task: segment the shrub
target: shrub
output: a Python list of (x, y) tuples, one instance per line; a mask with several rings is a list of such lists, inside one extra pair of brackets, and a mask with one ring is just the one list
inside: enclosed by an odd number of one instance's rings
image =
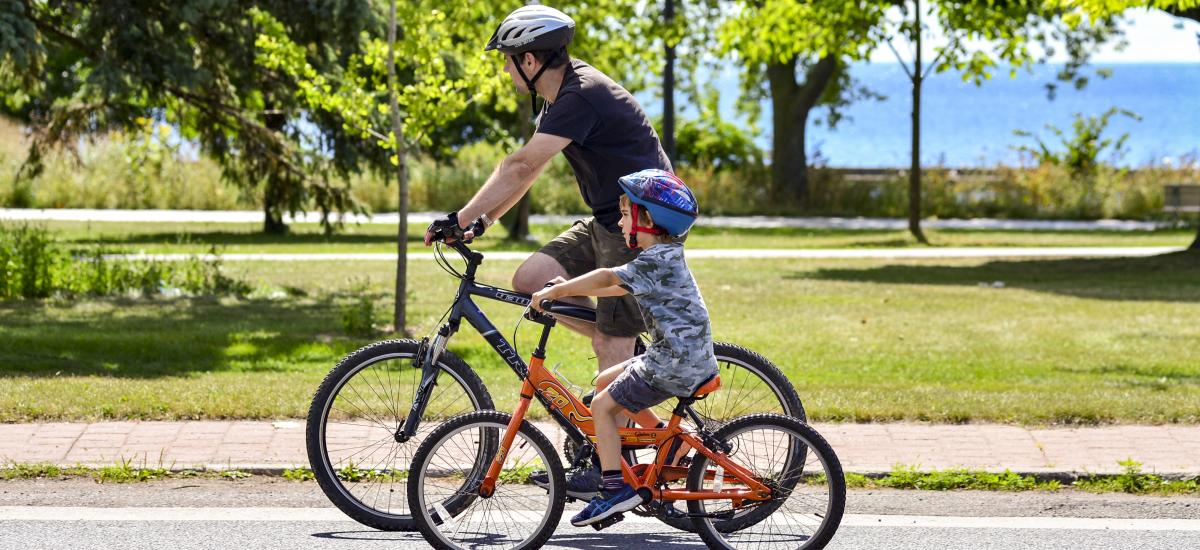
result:
[(351, 303), (343, 307), (341, 318), (344, 332), (351, 336), (366, 337), (372, 336), (375, 332), (374, 326), (376, 322), (375, 302), (379, 297), (370, 291), (369, 278), (352, 284), (352, 293), (353, 299)]
[(248, 283), (230, 277), (222, 272), (220, 256), (213, 249), (207, 257), (191, 257), (182, 261), (162, 261), (150, 259), (127, 259), (115, 257), (106, 250), (98, 248), (72, 255), (44, 228), (27, 225), (11, 226), (0, 223), (0, 299), (33, 299), (61, 295), (68, 298), (81, 295), (102, 296), (137, 294), (147, 296), (163, 294), (218, 295), (246, 295), (250, 290)]

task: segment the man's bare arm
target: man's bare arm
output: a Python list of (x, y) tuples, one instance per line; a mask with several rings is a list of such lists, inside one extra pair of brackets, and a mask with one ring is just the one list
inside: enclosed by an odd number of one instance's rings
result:
[(460, 223), (468, 224), (486, 212), (493, 219), (497, 219), (520, 200), (553, 157), (570, 143), (570, 139), (537, 132), (524, 146), (504, 159), (476, 194), (459, 212)]

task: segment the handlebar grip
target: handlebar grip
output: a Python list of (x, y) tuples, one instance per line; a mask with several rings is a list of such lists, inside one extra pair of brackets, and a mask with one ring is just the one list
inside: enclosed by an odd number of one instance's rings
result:
[(547, 299), (540, 301), (540, 305), (542, 309), (548, 311), (554, 305), (554, 301)]

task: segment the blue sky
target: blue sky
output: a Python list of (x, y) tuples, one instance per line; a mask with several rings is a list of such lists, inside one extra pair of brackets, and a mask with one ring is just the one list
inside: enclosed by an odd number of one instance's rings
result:
[[(1200, 31), (1200, 22), (1175, 17), (1158, 10), (1139, 10), (1130, 10), (1122, 24), (1128, 44), (1123, 51), (1117, 51), (1114, 45), (1107, 45), (1093, 56), (1093, 63), (1184, 62), (1191, 63), (1200, 63), (1200, 45), (1197, 41), (1197, 35)], [(945, 42), (936, 37), (941, 31), (933, 28), (935, 37), (923, 41), (923, 57), (927, 60), (933, 59), (933, 48)], [(872, 62), (896, 62), (896, 56), (885, 46), (874, 51), (871, 57)], [(906, 60), (911, 60), (909, 44), (904, 39), (897, 39), (895, 43), (897, 49)], [(1066, 60), (1060, 49), (1053, 61), (1061, 62)], [(891, 15), (893, 19), (898, 18), (898, 10)]]

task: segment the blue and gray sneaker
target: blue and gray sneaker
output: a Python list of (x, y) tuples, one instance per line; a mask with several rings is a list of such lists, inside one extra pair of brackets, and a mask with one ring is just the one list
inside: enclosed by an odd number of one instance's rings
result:
[[(598, 496), (601, 483), (601, 473), (599, 468), (591, 465), (566, 472), (566, 490), (567, 496), (581, 500), (589, 500)], [(549, 474), (545, 471), (533, 471), (528, 479), (537, 486), (549, 489)]]
[(631, 486), (627, 485), (612, 493), (605, 492), (600, 496), (591, 500), (585, 509), (571, 519), (571, 524), (577, 527), (587, 526), (605, 519), (617, 514), (631, 510), (642, 504), (642, 498)]

